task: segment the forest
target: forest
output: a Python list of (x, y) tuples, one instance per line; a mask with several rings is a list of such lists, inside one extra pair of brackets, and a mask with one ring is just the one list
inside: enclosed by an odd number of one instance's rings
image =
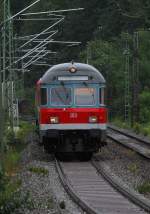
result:
[[(49, 64), (53, 64), (65, 62), (72, 60), (82, 62), (88, 62), (102, 71), (107, 81), (107, 104), (110, 111), (110, 117), (117, 117), (124, 121), (125, 89), (125, 84), (126, 78), (125, 69), (128, 66), (130, 91), (130, 114), (132, 125), (136, 123), (140, 123), (148, 126), (150, 118), (150, 112), (149, 108), (150, 100), (150, 94), (149, 90), (150, 86), (149, 58), (150, 54), (150, 31), (150, 1), (132, 0), (123, 1), (125, 0), (96, 0), (90, 1), (82, 0), (54, 0), (43, 0), (27, 11), (30, 12), (35, 12), (51, 10), (61, 10), (75, 8), (84, 8), (84, 10), (78, 11), (65, 12), (59, 14), (65, 16), (65, 21), (52, 29), (58, 30), (58, 32), (55, 36), (55, 40), (66, 41), (77, 41), (82, 43), (77, 46), (72, 46), (57, 44), (49, 44), (47, 48), (57, 52), (56, 56), (51, 56), (47, 59)], [(15, 33), (20, 36), (28, 35), (40, 32), (50, 25), (50, 21), (44, 21), (40, 22), (36, 21), (14, 21)], [(31, 70), (32, 71), (25, 75), (25, 83), (26, 87), (34, 87), (36, 80), (46, 71), (47, 67), (42, 67), (32, 66)], [(131, 102), (134, 90), (133, 69), (134, 61), (137, 61), (138, 65), (138, 76), (136, 82), (138, 90), (138, 106)], [(33, 1), (25, 1), (13, 0), (11, 6), (13, 15), (32, 2)], [(134, 48), (134, 36), (138, 33), (138, 47)], [(135, 116), (133, 114), (133, 107), (137, 108), (137, 112)], [(42, 14), (37, 16), (44, 18), (47, 16)], [(127, 53), (128, 51), (128, 65), (126, 64)], [(31, 14), (30, 18), (36, 17)]]

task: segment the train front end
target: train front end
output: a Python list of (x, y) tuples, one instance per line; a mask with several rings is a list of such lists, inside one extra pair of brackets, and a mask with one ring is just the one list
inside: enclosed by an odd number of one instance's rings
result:
[(45, 149), (52, 153), (68, 153), (73, 152), (91, 154), (98, 151), (103, 146), (106, 144), (107, 109), (104, 102), (105, 98), (105, 81), (100, 72), (93, 67), (89, 65), (78, 63), (66, 63), (64, 64), (56, 65), (46, 72), (37, 84), (37, 96), (38, 122), (39, 132), (41, 141), (43, 144)]

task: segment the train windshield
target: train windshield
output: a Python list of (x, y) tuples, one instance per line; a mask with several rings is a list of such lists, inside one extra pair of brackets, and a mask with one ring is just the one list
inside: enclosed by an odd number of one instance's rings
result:
[(75, 96), (75, 104), (80, 106), (80, 105), (84, 106), (87, 105), (91, 106), (96, 104), (96, 89), (94, 88), (89, 87), (83, 88), (84, 87), (80, 88), (75, 88), (75, 92), (74, 90)]
[(67, 88), (63, 86), (59, 86), (59, 87), (52, 88), (51, 91), (51, 105), (56, 106), (62, 106), (71, 105), (72, 101), (71, 90), (71, 88)]

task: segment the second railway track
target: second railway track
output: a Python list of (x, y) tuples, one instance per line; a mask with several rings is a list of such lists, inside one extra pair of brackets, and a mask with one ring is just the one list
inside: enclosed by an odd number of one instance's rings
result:
[(124, 130), (117, 128), (113, 126), (108, 126), (108, 130), (107, 137), (129, 148), (148, 159), (150, 159), (150, 142), (147, 138), (143, 139), (140, 137), (134, 134), (132, 134)]
[[(104, 175), (104, 172), (102, 173), (97, 161), (94, 161), (94, 165), (90, 162), (58, 162), (56, 159), (56, 166), (62, 183), (64, 187), (74, 201), (88, 214), (115, 214), (119, 213), (124, 214), (139, 214), (146, 213), (142, 208), (150, 212), (150, 206), (148, 201), (144, 202), (143, 203), (143, 199), (137, 199), (137, 203), (136, 201), (136, 197), (132, 200), (133, 195), (128, 196), (129, 192), (125, 190), (126, 192), (125, 197), (113, 187), (112, 188), (112, 183), (113, 179), (111, 179), (111, 183)], [(132, 203), (130, 200), (134, 201), (138, 206)], [(117, 186), (116, 182), (113, 186)], [(117, 188), (118, 189), (121, 187)]]

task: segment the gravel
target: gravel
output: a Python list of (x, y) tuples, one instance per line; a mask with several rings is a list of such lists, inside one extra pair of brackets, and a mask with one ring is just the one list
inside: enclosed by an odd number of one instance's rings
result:
[[(104, 161), (114, 174), (118, 176), (121, 180), (131, 188), (135, 189), (137, 192), (138, 187), (142, 185), (145, 182), (150, 182), (150, 161), (143, 157), (139, 155), (135, 152), (127, 148), (126, 148), (119, 144), (110, 140), (108, 140), (108, 145), (102, 149), (101, 153), (98, 154), (99, 159)], [(150, 194), (148, 193), (144, 195), (146, 198), (150, 199)]]
[[(37, 144), (37, 139), (35, 135), (32, 141), (27, 147), (22, 154), (21, 170), (18, 176), (22, 182), (21, 189), (21, 193), (25, 195), (28, 194), (32, 204), (31, 208), (26, 207), (18, 212), (24, 214), (54, 214), (58, 213), (69, 214), (77, 214), (84, 213), (77, 206), (69, 197), (63, 188), (60, 182), (57, 172), (55, 168), (54, 158), (50, 155), (44, 152), (42, 147)], [(32, 169), (44, 169), (44, 173), (38, 172), (40, 173), (34, 172), (33, 173)], [(63, 206), (63, 209), (59, 208)]]

